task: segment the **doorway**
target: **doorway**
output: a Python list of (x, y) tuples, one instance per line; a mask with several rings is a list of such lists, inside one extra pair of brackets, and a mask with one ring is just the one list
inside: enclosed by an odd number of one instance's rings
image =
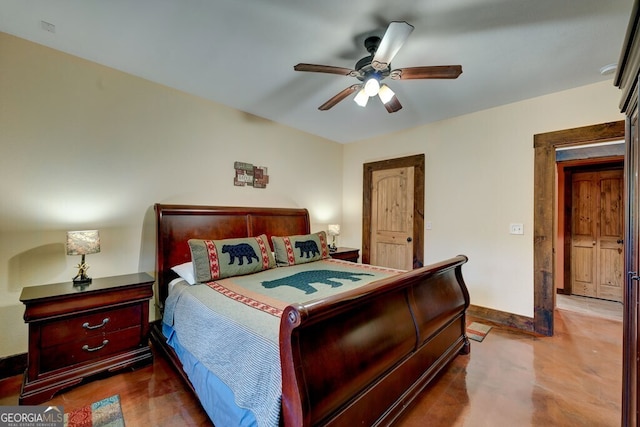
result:
[(373, 255), (376, 265), (393, 264), (385, 266), (402, 266), (401, 270), (423, 267), (424, 235), (424, 175), (425, 159), (424, 154), (363, 164), (363, 200), (362, 263), (371, 263)]
[(554, 269), (556, 251), (564, 247), (556, 239), (557, 228), (556, 224), (557, 216), (555, 207), (557, 193), (556, 176), (556, 148), (574, 146), (617, 140), (623, 140), (625, 136), (625, 121), (612, 122), (534, 135), (534, 292), (534, 316), (532, 328), (534, 332), (548, 336), (553, 335), (553, 326), (555, 303), (555, 283), (557, 274)]

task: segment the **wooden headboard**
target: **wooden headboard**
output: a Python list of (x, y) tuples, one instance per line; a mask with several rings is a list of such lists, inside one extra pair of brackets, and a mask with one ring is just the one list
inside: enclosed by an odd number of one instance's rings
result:
[(200, 239), (219, 239), (249, 237), (264, 234), (268, 236), (271, 245), (271, 235), (282, 236), (308, 234), (310, 230), (309, 216), (307, 209), (289, 208), (230, 207), (186, 205), (155, 204), (157, 228), (156, 265), (156, 276), (158, 284), (159, 301), (162, 308), (168, 293), (168, 283), (177, 276), (170, 267), (190, 261), (191, 257), (188, 240), (193, 238)]

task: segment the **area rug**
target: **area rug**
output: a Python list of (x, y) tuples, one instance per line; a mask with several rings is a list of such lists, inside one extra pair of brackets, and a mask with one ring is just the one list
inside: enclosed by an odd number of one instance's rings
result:
[(473, 322), (467, 326), (467, 336), (471, 339), (480, 342), (482, 342), (491, 329), (493, 327), (476, 322)]
[(125, 425), (120, 403), (119, 395), (112, 396), (65, 414), (64, 415), (64, 427), (124, 427)]

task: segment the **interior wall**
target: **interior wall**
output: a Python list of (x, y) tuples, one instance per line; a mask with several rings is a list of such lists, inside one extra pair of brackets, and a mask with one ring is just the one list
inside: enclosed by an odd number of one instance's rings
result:
[[(533, 207), (534, 163), (533, 134), (625, 119), (618, 109), (620, 94), (610, 81), (577, 88), (450, 119), (384, 137), (346, 145), (344, 150), (343, 243), (352, 246), (360, 245), (362, 238), (362, 176), (364, 163), (421, 153), (425, 153), (425, 222), (430, 221), (433, 229), (425, 231), (425, 262), (429, 263), (460, 254), (468, 255), (469, 261), (462, 270), (471, 295), (471, 304), (533, 318)], [(524, 235), (509, 235), (510, 223), (523, 223)]]
[[(342, 145), (302, 132), (5, 34), (0, 33), (0, 168), (4, 177), (0, 182), (0, 325), (0, 357), (27, 352), (27, 328), (22, 319), (24, 308), (19, 299), (22, 287), (68, 281), (75, 275), (79, 257), (65, 256), (65, 231), (97, 228), (101, 233), (101, 253), (87, 256), (90, 277), (100, 277), (144, 271), (153, 274), (155, 243), (153, 204), (157, 202), (243, 206), (306, 207), (310, 212), (313, 231), (325, 229), (328, 223), (341, 223), (342, 177), (326, 172), (342, 160)], [(268, 167), (269, 183), (266, 189), (233, 186), (234, 160)]]

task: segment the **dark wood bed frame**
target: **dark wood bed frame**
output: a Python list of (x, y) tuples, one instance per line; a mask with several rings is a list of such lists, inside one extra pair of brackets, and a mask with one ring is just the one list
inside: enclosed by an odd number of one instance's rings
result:
[[(281, 318), (280, 333), (280, 349), (282, 369), (282, 404), (281, 425), (294, 427), (322, 425), (342, 426), (361, 425), (390, 425), (448, 363), (459, 354), (468, 354), (471, 348), (466, 335), (465, 313), (469, 303), (469, 295), (460, 268), (468, 259), (462, 255), (448, 260), (377, 281), (333, 297), (287, 307)], [(226, 207), (157, 204), (155, 208), (157, 223), (157, 271), (158, 298), (161, 309), (167, 296), (169, 282), (176, 276), (171, 267), (190, 260), (190, 253), (187, 241), (191, 238), (221, 239), (253, 236), (263, 234), (280, 236), (306, 234), (310, 231), (309, 215), (306, 209)], [(189, 384), (179, 361), (156, 325), (152, 332), (152, 339), (163, 348), (178, 370)]]

